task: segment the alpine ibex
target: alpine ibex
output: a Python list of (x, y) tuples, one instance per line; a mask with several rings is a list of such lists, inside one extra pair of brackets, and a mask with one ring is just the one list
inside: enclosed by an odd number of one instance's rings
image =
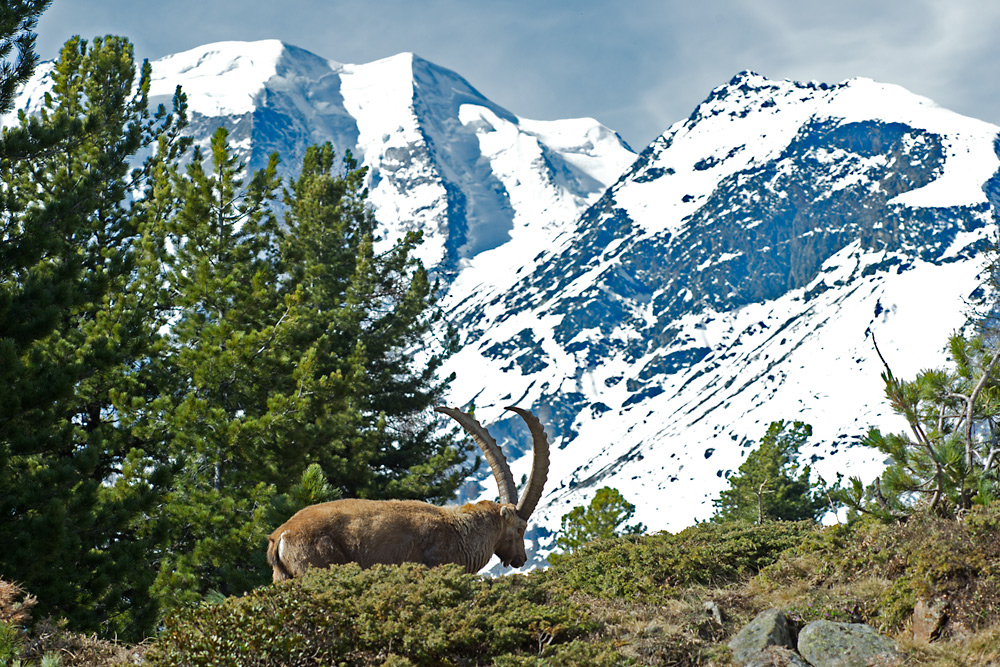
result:
[(449, 563), (462, 564), (470, 574), (481, 570), (495, 553), (505, 566), (522, 567), (526, 561), (524, 535), (528, 519), (541, 497), (549, 466), (549, 446), (542, 425), (531, 412), (515, 407), (505, 408), (518, 413), (527, 425), (533, 439), (533, 465), (523, 497), (518, 502), (516, 485), (504, 455), (486, 429), (470, 415), (453, 408), (437, 407), (436, 411), (449, 415), (465, 429), (482, 450), (498, 484), (500, 502), (484, 501), (457, 506), (437, 506), (418, 501), (346, 499), (313, 505), (300, 510), (268, 537), (267, 556), (275, 582), (301, 575), (307, 568), (354, 562), (365, 568), (377, 563), (392, 564), (415, 562), (432, 566)]

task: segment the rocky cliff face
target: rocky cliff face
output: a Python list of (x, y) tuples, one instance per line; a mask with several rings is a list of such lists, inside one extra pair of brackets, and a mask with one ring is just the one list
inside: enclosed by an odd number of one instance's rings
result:
[(532, 406), (548, 426), (557, 446), (549, 491), (537, 513), (539, 548), (543, 552), (562, 512), (586, 501), (603, 484), (618, 487), (638, 508), (636, 517), (654, 529), (676, 529), (712, 515), (711, 502), (771, 420), (797, 419), (814, 425), (814, 443), (807, 455), (826, 480), (841, 473), (871, 478), (883, 465), (870, 450), (854, 446), (870, 425), (902, 428), (884, 403), (872, 333), (901, 376), (941, 362), (947, 335), (963, 325), (967, 302), (977, 294), (982, 252), (994, 232), (989, 204), (982, 188), (1000, 166), (992, 144), (998, 128), (950, 113), (901, 89), (858, 79), (834, 86), (773, 81), (747, 71), (715, 90), (691, 115), (658, 138), (558, 243), (526, 264), (508, 289), (479, 298), (453, 284), (450, 303), (467, 343), (450, 368), (477, 370), (458, 377), (455, 402), (470, 400), (508, 443), (516, 476), (527, 471), (513, 420), (502, 419), (499, 407), (509, 401)]

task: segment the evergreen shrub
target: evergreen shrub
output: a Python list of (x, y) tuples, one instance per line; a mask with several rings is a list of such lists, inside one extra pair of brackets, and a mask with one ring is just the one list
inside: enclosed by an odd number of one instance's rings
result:
[(20, 656), (24, 647), (24, 642), (22, 634), (18, 628), (8, 623), (0, 621), (0, 664), (5, 665), (9, 664)]
[(621, 664), (623, 659), (610, 648), (582, 640), (599, 627), (584, 607), (545, 587), (543, 575), (510, 576), (492, 579), (467, 574), (458, 566), (428, 568), (413, 563), (396, 566), (377, 566), (364, 570), (354, 564), (312, 571), (299, 578), (260, 588), (243, 597), (227, 599), (224, 603), (185, 608), (166, 618), (164, 630), (146, 658), (150, 665), (228, 665), (244, 667), (288, 665), (454, 665)]
[(554, 557), (550, 575), (570, 589), (604, 598), (626, 597), (643, 602), (656, 602), (672, 597), (672, 588), (693, 585), (721, 586), (746, 581), (818, 528), (813, 521), (772, 522), (757, 526), (746, 522), (696, 524), (676, 534), (664, 533), (641, 537), (624, 537), (587, 544), (570, 554)]
[[(950, 620), (970, 631), (984, 628), (994, 622), (1000, 611), (1000, 503), (971, 508), (959, 521), (925, 512), (913, 514), (905, 523), (887, 524), (871, 516), (847, 525), (830, 527), (809, 535), (795, 551), (762, 572), (759, 579), (763, 586), (784, 586), (789, 581), (806, 577), (817, 587), (849, 586), (857, 591), (863, 582), (882, 581), (886, 591), (870, 600), (844, 599), (832, 604), (855, 616), (852, 620), (870, 623), (887, 632), (897, 631), (910, 619), (916, 602), (921, 599), (948, 602)], [(823, 617), (814, 612), (825, 608), (814, 604), (813, 613), (803, 613), (803, 621)]]

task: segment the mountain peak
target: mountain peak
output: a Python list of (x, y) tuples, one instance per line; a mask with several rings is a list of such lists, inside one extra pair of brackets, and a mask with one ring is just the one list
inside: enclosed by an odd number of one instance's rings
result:
[[(636, 518), (658, 529), (675, 530), (712, 515), (711, 503), (771, 421), (796, 419), (812, 424), (815, 438), (804, 458), (828, 480), (843, 470), (867, 480), (881, 468), (880, 454), (857, 445), (868, 426), (898, 429), (881, 391), (879, 358), (871, 351), (871, 330), (903, 376), (942, 362), (941, 345), (964, 320), (963, 306), (977, 288), (982, 249), (993, 226), (981, 185), (998, 172), (994, 125), (961, 117), (899, 87), (860, 78), (836, 84), (774, 80), (746, 70), (715, 89), (687, 120), (675, 124), (644, 151), (630, 170), (587, 211), (552, 251), (536, 261), (510, 289), (483, 304), (472, 302), (449, 320), (467, 334), (462, 349), (445, 367), (456, 372), (452, 403), (473, 400), (501, 446), (511, 448), (515, 433), (499, 413), (512, 398), (542, 414), (553, 445), (550, 478), (555, 479), (533, 515), (535, 524), (554, 531), (568, 508), (588, 502), (599, 486), (614, 486), (637, 503)], [(515, 477), (528, 470), (531, 452), (506, 449)], [(540, 554), (552, 544), (540, 531), (537, 535)]]
[(377, 59), (366, 63), (358, 63), (350, 65), (350, 67), (386, 67), (397, 68), (401, 70), (411, 71), (417, 67), (417, 63), (426, 62), (413, 52), (404, 51)]
[(735, 75), (726, 85), (730, 87), (739, 87), (745, 85), (755, 87), (765, 84), (769, 81), (766, 76), (762, 75), (755, 71), (751, 70), (742, 70)]
[(153, 76), (150, 94), (151, 98), (172, 95), (177, 85), (181, 85), (187, 94), (191, 110), (207, 116), (246, 113), (253, 109), (254, 97), (277, 72), (278, 64), (288, 47), (279, 40), (262, 40), (254, 42), (230, 41), (212, 43), (167, 56), (152, 62)]
[(273, 68), (289, 46), (277, 39), (267, 39), (255, 41), (223, 41), (206, 44), (160, 58), (154, 62), (159, 63), (162, 71), (172, 73), (205, 76), (219, 76), (235, 70), (245, 70), (255, 68), (262, 74), (266, 72), (268, 67)]
[(419, 251), (426, 264), (448, 273), (465, 260), (506, 243), (515, 229), (529, 225), (556, 234), (618, 177), (635, 156), (617, 134), (592, 120), (532, 121), (521, 118), (488, 99), (459, 74), (407, 51), (362, 64), (340, 64), (275, 39), (256, 42), (218, 42), (154, 61), (151, 103), (167, 102), (179, 84), (188, 95), (192, 131), (201, 141), (222, 124), (250, 170), (262, 166), (274, 150), (282, 155), (281, 175), (290, 176), (309, 145), (329, 141), (340, 154), (349, 150), (369, 170), (370, 201), (384, 225), (383, 236), (388, 241), (413, 228), (424, 231), (425, 242)]

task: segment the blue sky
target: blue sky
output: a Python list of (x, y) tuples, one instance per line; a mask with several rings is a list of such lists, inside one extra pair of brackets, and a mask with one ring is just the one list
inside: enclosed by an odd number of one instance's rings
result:
[(858, 75), (901, 85), (958, 112), (1000, 124), (1000, 3), (995, 0), (692, 0), (420, 0), (56, 0), (38, 24), (38, 47), (43, 58), (55, 58), (62, 43), (76, 33), (86, 38), (109, 33), (125, 35), (135, 43), (138, 55), (152, 59), (214, 41), (277, 38), (341, 63), (362, 63), (408, 50), (459, 73), (486, 96), (519, 116), (546, 120), (590, 115), (618, 132), (638, 151), (674, 122), (686, 117), (709, 92), (741, 70), (751, 69), (771, 78), (838, 82)]

